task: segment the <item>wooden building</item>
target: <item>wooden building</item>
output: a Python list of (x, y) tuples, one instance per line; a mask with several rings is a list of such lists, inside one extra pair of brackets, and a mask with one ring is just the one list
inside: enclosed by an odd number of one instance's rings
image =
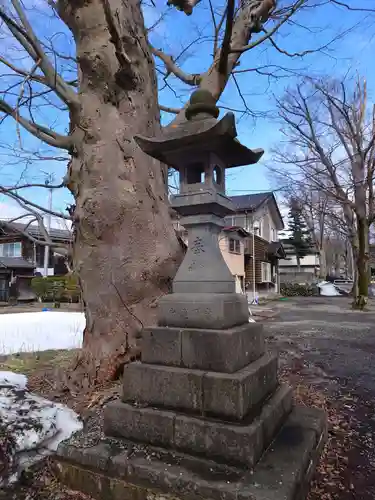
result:
[[(32, 300), (33, 296), (30, 286), (32, 277), (37, 273), (42, 273), (44, 265), (44, 260), (45, 246), (34, 241), (43, 239), (38, 226), (31, 225), (27, 228), (25, 224), (15, 223), (7, 223), (0, 220), (0, 302), (5, 302), (9, 301), (11, 285), (17, 282), (17, 287), (20, 300)], [(49, 233), (51, 240), (57, 245), (65, 246), (71, 244), (72, 237), (70, 230), (62, 230), (52, 228)], [(62, 256), (54, 254), (53, 250), (49, 252), (48, 274), (65, 274), (67, 270), (65, 265), (62, 265)]]

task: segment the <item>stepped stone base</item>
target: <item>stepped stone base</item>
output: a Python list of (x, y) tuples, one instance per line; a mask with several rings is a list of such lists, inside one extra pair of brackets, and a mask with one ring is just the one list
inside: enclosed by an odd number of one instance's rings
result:
[(125, 365), (123, 379), (123, 390), (122, 401), (157, 407), (171, 408), (201, 415), (205, 415), (237, 420), (242, 420), (251, 410), (276, 389), (277, 385), (277, 356), (272, 353), (266, 353), (262, 357), (235, 373), (230, 374), (158, 365), (154, 365), (136, 362)]
[[(81, 433), (60, 446), (57, 453), (57, 468), (62, 481), (70, 488), (79, 490), (99, 500), (303, 500), (325, 439), (326, 423), (325, 414), (317, 409), (293, 408), (292, 388), (277, 381), (277, 355), (265, 351), (262, 326), (246, 322), (235, 327), (230, 305), (227, 319), (225, 307), (215, 312), (220, 319), (213, 329), (197, 329), (193, 323), (185, 328), (159, 326), (145, 330), (142, 342), (143, 361), (127, 364), (124, 369), (122, 399), (106, 405), (101, 426)], [(233, 295), (228, 295), (228, 304), (241, 305), (241, 299), (232, 301)], [(170, 314), (180, 316), (181, 310), (171, 305)], [(223, 318), (232, 325), (225, 330), (219, 324)], [(199, 304), (198, 296), (194, 296), (191, 305)], [(211, 294), (212, 304), (216, 301), (215, 294)], [(227, 300), (224, 293), (218, 302)], [(209, 316), (214, 311), (208, 308)]]
[(257, 415), (249, 415), (248, 420), (239, 424), (224, 422), (220, 420), (204, 419), (178, 413), (146, 407), (139, 407), (119, 402), (109, 403), (105, 409), (104, 418), (104, 431), (107, 436), (119, 437), (149, 444), (182, 451), (196, 455), (202, 455), (224, 463), (250, 467), (254, 465), (268, 446), (292, 409), (292, 390), (284, 384), (261, 407)]
[(215, 329), (154, 327), (145, 328), (142, 332), (142, 363), (181, 367), (227, 373), (232, 373), (243, 368), (263, 355), (265, 351), (265, 344), (263, 330), (263, 325), (248, 322), (239, 326), (223, 330)]
[(326, 419), (324, 413), (316, 409), (297, 407), (289, 415), (283, 426), (254, 469), (245, 469), (221, 465), (209, 460), (139, 444), (135, 444), (123, 439), (101, 437), (102, 433), (96, 422), (89, 423), (86, 429), (60, 445), (55, 462), (55, 467), (60, 479), (68, 488), (80, 491), (97, 500), (198, 500), (206, 499), (219, 500), (304, 500), (307, 494), (308, 486), (325, 441), (326, 433)]

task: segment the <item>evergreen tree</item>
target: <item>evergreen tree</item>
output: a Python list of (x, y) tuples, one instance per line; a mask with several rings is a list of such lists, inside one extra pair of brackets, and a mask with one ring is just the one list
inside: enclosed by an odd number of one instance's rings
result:
[(312, 243), (310, 232), (307, 228), (300, 205), (296, 202), (292, 200), (291, 206), (288, 217), (288, 223), (290, 235), (289, 242), (294, 248), (297, 260), (298, 271), (300, 271), (300, 259), (308, 255), (311, 249)]

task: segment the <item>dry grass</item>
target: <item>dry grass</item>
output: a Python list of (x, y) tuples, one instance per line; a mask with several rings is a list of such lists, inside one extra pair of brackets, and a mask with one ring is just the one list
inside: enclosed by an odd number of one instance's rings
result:
[(0, 370), (11, 371), (24, 374), (29, 377), (38, 374), (42, 374), (44, 375), (57, 366), (68, 366), (71, 361), (76, 354), (78, 350), (49, 350), (30, 353), (20, 353), (9, 355), (0, 356)]
[(24, 304), (10, 305), (7, 303), (0, 303), (0, 314), (9, 314), (31, 312), (40, 312), (43, 308), (47, 308), (52, 311), (77, 312), (83, 312), (83, 305), (79, 303), (61, 303), (60, 308), (55, 308), (53, 303), (49, 303), (31, 302), (33, 303)]

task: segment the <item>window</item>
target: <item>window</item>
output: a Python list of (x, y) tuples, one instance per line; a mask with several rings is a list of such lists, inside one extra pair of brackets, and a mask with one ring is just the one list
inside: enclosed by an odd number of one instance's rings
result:
[(21, 242), (15, 242), (13, 243), (6, 243), (0, 244), (0, 256), (3, 257), (21, 257), (22, 255), (22, 247)]
[(276, 229), (272, 228), (271, 231), (271, 241), (277, 241), (277, 233)]
[(241, 252), (241, 245), (239, 240), (231, 238), (229, 238), (229, 250), (231, 253), (235, 253), (240, 254)]
[(254, 234), (259, 236), (262, 237), (263, 237), (263, 220), (261, 219), (259, 220), (254, 221)]
[(271, 264), (267, 262), (261, 262), (261, 281), (264, 282), (270, 282), (272, 281), (271, 274)]

